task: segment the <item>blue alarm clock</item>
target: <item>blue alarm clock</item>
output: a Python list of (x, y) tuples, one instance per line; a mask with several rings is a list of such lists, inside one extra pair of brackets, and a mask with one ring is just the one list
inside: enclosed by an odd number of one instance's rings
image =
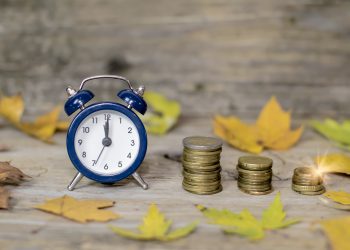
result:
[[(134, 110), (144, 115), (147, 109), (147, 105), (142, 96), (145, 89), (144, 85), (134, 90), (129, 80), (123, 77), (114, 75), (100, 75), (87, 78), (82, 81), (78, 91), (69, 86), (66, 90), (69, 97), (65, 104), (65, 112), (69, 116), (79, 110), (80, 111), (75, 117), (71, 123), (67, 135), (66, 144), (69, 157), (74, 166), (78, 172), (68, 187), (71, 192), (84, 176), (95, 181), (106, 184), (112, 184), (126, 178), (131, 175), (140, 184), (143, 189), (147, 189), (148, 185), (136, 171), (139, 167), (144, 159), (147, 149), (147, 136), (145, 128), (141, 120), (134, 112)], [(94, 95), (91, 91), (84, 89), (85, 84), (91, 80), (102, 79), (106, 78), (120, 80), (128, 84), (128, 89), (121, 90), (117, 95), (126, 105), (113, 102), (99, 102), (86, 106), (87, 103), (93, 99)]]

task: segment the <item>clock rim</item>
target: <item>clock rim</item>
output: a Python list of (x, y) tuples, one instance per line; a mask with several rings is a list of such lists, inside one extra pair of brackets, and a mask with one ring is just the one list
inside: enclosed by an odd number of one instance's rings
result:
[[(67, 151), (70, 159), (74, 167), (82, 174), (86, 177), (95, 181), (102, 183), (114, 183), (118, 181), (122, 180), (126, 178), (135, 172), (140, 166), (143, 161), (146, 154), (147, 148), (147, 134), (144, 126), (142, 122), (138, 116), (134, 112), (123, 105), (118, 103), (110, 102), (99, 102), (91, 105), (87, 107), (76, 115), (76, 116), (71, 123), (67, 133), (66, 142)], [(84, 119), (91, 114), (103, 110), (111, 110), (119, 112), (127, 116), (134, 124), (139, 134), (140, 143), (139, 152), (136, 158), (130, 167), (124, 171), (118, 174), (105, 176), (97, 174), (90, 170), (85, 166), (80, 161), (75, 150), (74, 141), (77, 130), (79, 126)]]

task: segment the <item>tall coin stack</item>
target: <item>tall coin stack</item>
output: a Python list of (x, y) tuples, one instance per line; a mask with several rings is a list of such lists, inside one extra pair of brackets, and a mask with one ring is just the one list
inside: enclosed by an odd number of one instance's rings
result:
[(218, 193), (222, 190), (221, 177), (220, 154), (222, 150), (222, 141), (216, 138), (196, 136), (188, 137), (183, 140), (184, 147), (182, 160), (183, 166), (183, 188), (192, 193), (206, 195)]
[(270, 158), (258, 156), (243, 156), (239, 158), (237, 167), (238, 175), (238, 188), (242, 191), (249, 194), (254, 195), (263, 195), (272, 192), (272, 187), (271, 183), (272, 177), (272, 168), (273, 162)]
[(299, 167), (294, 170), (294, 172), (292, 180), (292, 189), (297, 192), (301, 194), (308, 195), (317, 195), (322, 194), (325, 192), (325, 188), (323, 185), (323, 179), (321, 175), (316, 171), (316, 169), (309, 167)]

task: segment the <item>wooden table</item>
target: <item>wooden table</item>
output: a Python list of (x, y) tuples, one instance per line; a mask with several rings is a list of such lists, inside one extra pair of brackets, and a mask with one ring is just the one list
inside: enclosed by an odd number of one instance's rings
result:
[[(195, 134), (204, 135), (212, 135), (211, 118), (196, 118), (184, 117), (176, 128), (170, 134), (160, 137), (150, 136), (148, 153), (140, 171), (150, 186), (150, 190), (144, 191), (132, 179), (119, 183), (115, 186), (104, 186), (85, 179), (79, 184), (79, 188), (72, 192), (67, 191), (66, 187), (75, 173), (66, 153), (64, 133), (55, 136), (56, 145), (48, 145), (27, 136), (9, 127), (1, 128), (0, 133), (1, 142), (11, 145), (11, 151), (0, 154), (0, 161), (10, 160), (14, 166), (18, 167), (34, 178), (16, 187), (11, 187), (11, 209), (7, 211), (0, 211), (0, 249), (29, 249), (33, 250), (50, 249), (221, 249), (257, 249), (262, 250), (301, 249), (316, 250), (329, 249), (326, 238), (321, 231), (315, 229), (317, 220), (339, 216), (349, 215), (349, 213), (324, 206), (317, 196), (303, 196), (291, 191), (291, 175), (294, 168), (308, 161), (319, 152), (327, 152), (339, 151), (332, 144), (311, 131), (306, 131), (298, 145), (292, 149), (284, 152), (266, 151), (262, 154), (274, 159), (274, 176), (273, 184), (275, 191), (271, 194), (263, 196), (250, 196), (238, 190), (235, 178), (237, 174), (234, 169), (238, 156), (245, 154), (224, 144), (222, 156), (223, 192), (214, 195), (204, 196), (195, 195), (182, 190), (181, 163), (165, 158), (166, 154), (173, 156), (180, 155), (182, 148), (182, 138)], [(271, 202), (279, 190), (288, 216), (303, 218), (302, 222), (289, 228), (272, 232), (268, 232), (265, 239), (255, 243), (236, 236), (223, 234), (217, 226), (206, 224), (206, 220), (194, 206), (196, 204), (219, 208), (227, 208), (237, 212), (247, 207), (255, 216), (260, 217), (262, 211)], [(166, 243), (132, 241), (115, 235), (106, 225), (114, 225), (132, 229), (137, 226), (151, 202), (155, 202), (168, 218), (174, 221), (174, 227), (180, 227), (196, 219), (200, 220), (200, 224), (196, 232), (186, 238)], [(47, 199), (61, 196), (65, 194), (71, 195), (76, 198), (99, 198), (116, 200), (116, 206), (110, 209), (120, 214), (123, 218), (107, 223), (97, 223), (79, 224), (60, 217), (33, 209), (35, 205), (43, 202)], [(327, 175), (327, 189), (350, 189), (349, 179), (338, 175)]]

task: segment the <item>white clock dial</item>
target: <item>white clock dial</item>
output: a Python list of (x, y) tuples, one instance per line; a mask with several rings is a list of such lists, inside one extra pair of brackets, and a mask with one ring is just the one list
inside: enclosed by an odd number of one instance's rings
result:
[(86, 117), (80, 124), (77, 130), (74, 141), (74, 145), (76, 153), (81, 163), (87, 168), (96, 174), (108, 176), (121, 173), (128, 169), (134, 162), (139, 152), (140, 146), (140, 137), (137, 129), (133, 122), (126, 116), (118, 111), (110, 110), (102, 110), (93, 113)]

